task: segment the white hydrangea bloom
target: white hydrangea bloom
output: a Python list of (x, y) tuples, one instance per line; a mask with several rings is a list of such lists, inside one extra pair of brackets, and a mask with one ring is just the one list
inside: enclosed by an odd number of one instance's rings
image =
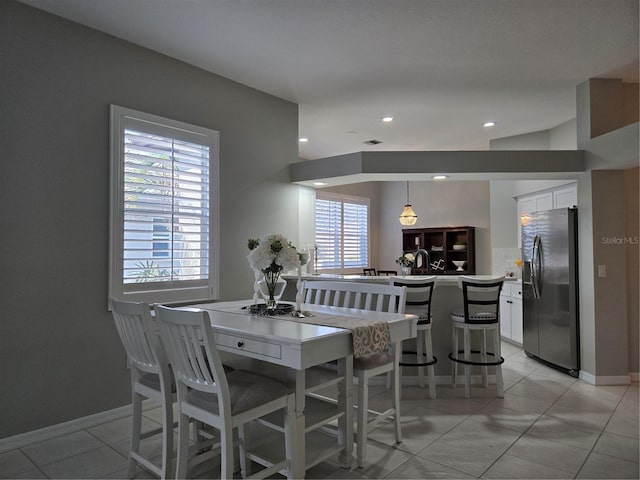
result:
[(273, 234), (265, 236), (259, 240), (259, 244), (251, 251), (247, 257), (250, 265), (253, 270), (264, 271), (268, 269), (272, 271), (292, 270), (298, 267), (300, 260), (296, 249), (289, 245), (289, 241), (283, 236), (279, 234)]

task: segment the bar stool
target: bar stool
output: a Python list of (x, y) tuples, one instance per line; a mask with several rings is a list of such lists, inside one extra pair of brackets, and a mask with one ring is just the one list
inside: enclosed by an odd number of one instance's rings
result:
[(433, 354), (431, 327), (432, 323), (431, 306), (433, 292), (436, 282), (436, 276), (421, 276), (416, 278), (396, 277), (390, 277), (390, 284), (396, 286), (406, 286), (407, 290), (405, 306), (405, 313), (418, 315), (416, 345), (416, 351), (403, 351), (402, 354), (416, 354), (416, 363), (400, 362), (399, 366), (418, 367), (418, 383), (420, 387), (425, 387), (425, 366), (429, 385), (429, 395), (432, 400), (436, 398), (435, 378), (433, 365), (437, 363), (437, 359)]
[(397, 275), (397, 271), (395, 270), (378, 270), (377, 273), (378, 276), (395, 276)]
[[(488, 377), (487, 366), (496, 366), (496, 385), (498, 397), (504, 398), (501, 364), (505, 362), (501, 355), (499, 314), (500, 294), (504, 281), (504, 277), (479, 278), (475, 277), (459, 276), (458, 283), (463, 293), (463, 310), (451, 313), (452, 326), (453, 352), (449, 354), (449, 359), (453, 361), (452, 376), (452, 386), (457, 386), (457, 363), (465, 365), (465, 397), (470, 399), (471, 381), (471, 367), (475, 365), (482, 367), (483, 386), (488, 386)], [(480, 350), (472, 350), (471, 343), (471, 335), (473, 331), (483, 332), (480, 341)], [(493, 352), (486, 352), (486, 333), (493, 334)], [(463, 349), (459, 350), (458, 344), (459, 336), (458, 331), (463, 330)], [(472, 360), (471, 354), (479, 354), (480, 360)], [(487, 357), (492, 357), (491, 362)]]

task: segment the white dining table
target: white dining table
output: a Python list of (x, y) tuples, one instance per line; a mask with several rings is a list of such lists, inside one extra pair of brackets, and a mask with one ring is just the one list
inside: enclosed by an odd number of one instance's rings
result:
[[(295, 437), (292, 444), (293, 450), (290, 474), (292, 478), (304, 478), (305, 470), (337, 452), (342, 466), (349, 469), (353, 456), (353, 404), (352, 383), (353, 341), (350, 329), (313, 324), (329, 317), (334, 324), (341, 319), (362, 319), (372, 322), (388, 322), (392, 344), (416, 336), (417, 317), (413, 315), (381, 312), (326, 306), (302, 304), (302, 311), (314, 315), (307, 318), (295, 318), (290, 314), (268, 316), (247, 313), (252, 300), (241, 301), (205, 303), (190, 306), (208, 311), (218, 348), (223, 351), (244, 356), (287, 367), (291, 377), (295, 382), (296, 403), (295, 410)], [(308, 426), (305, 419), (305, 402), (308, 383), (305, 373), (307, 369), (335, 360), (338, 364), (338, 375), (344, 379), (338, 385), (338, 407), (343, 414), (338, 421), (338, 441), (324, 456), (306, 459), (305, 433)]]

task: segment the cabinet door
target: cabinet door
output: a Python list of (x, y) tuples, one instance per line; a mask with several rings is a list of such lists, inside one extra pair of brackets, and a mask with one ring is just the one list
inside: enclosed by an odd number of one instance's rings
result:
[(540, 194), (532, 195), (518, 199), (517, 206), (518, 213), (517, 234), (517, 245), (519, 249), (521, 246), (521, 217), (523, 214), (541, 211), (550, 210), (554, 208), (554, 196), (552, 192), (548, 192)]
[(534, 212), (536, 203), (533, 197), (518, 199), (517, 204), (517, 216), (518, 214), (517, 223), (517, 245), (519, 249), (521, 246), (521, 218), (523, 214)]
[(507, 294), (503, 293), (500, 297), (500, 332), (501, 336), (511, 340), (512, 337), (512, 331), (511, 308), (510, 298)]
[(518, 199), (518, 217), (525, 213), (531, 213), (536, 211), (536, 199), (533, 197)]
[(577, 204), (577, 185), (573, 184), (573, 185), (560, 189), (553, 191), (554, 203), (554, 209), (563, 208), (567, 208), (572, 207)]
[(541, 211), (550, 210), (554, 208), (553, 197), (553, 193), (551, 192), (540, 194), (535, 196), (536, 210), (534, 211)]
[(516, 342), (522, 344), (523, 340), (523, 311), (522, 300), (518, 298), (512, 297), (511, 300), (511, 339)]

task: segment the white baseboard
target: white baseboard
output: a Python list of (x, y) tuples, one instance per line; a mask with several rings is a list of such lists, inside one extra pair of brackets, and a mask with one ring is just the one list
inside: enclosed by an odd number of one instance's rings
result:
[[(634, 375), (634, 374), (627, 375), (611, 376), (596, 376), (581, 370), (579, 376), (580, 379), (586, 382), (596, 386), (615, 385), (629, 385), (632, 379), (630, 375)], [(635, 375), (637, 376), (637, 372)]]
[(596, 383), (596, 377), (593, 375), (584, 371), (585, 370), (580, 370), (579, 375), (579, 379), (580, 379), (590, 384), (595, 385)]
[(73, 420), (17, 435), (0, 439), (0, 453), (54, 438), (63, 435), (89, 428), (111, 421), (126, 417), (131, 415), (131, 404), (118, 408), (79, 418)]

